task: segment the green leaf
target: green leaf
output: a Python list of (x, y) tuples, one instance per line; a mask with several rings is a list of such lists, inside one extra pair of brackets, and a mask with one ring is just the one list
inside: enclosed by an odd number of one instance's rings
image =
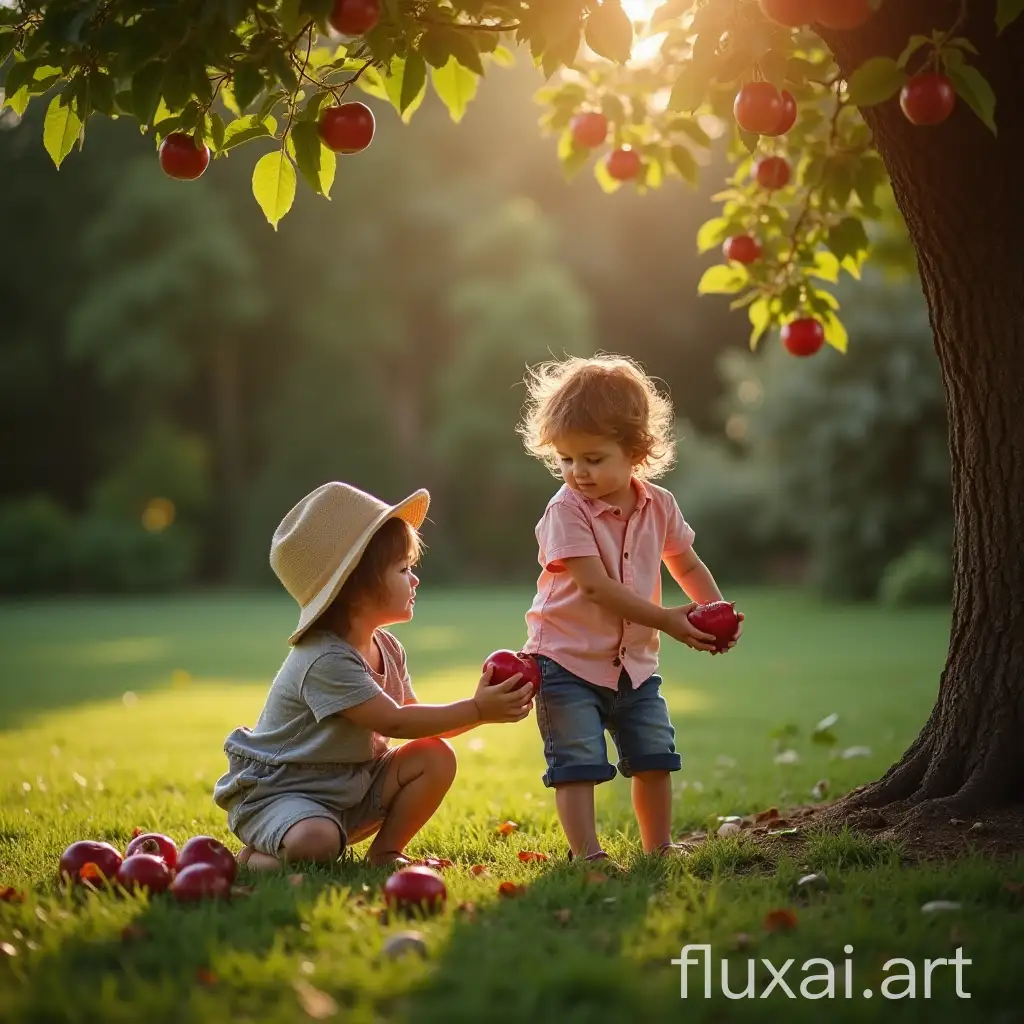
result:
[(1021, 15), (1024, 11), (1024, 0), (997, 0), (996, 17), (996, 24), (998, 33), (1001, 33)]
[(831, 283), (837, 283), (839, 274), (839, 261), (832, 252), (818, 250), (814, 255), (814, 262), (808, 276), (816, 277)]
[(89, 105), (92, 110), (109, 117), (114, 112), (115, 90), (114, 78), (103, 72), (95, 72), (88, 77), (88, 87)]
[(677, 145), (671, 148), (670, 155), (673, 164), (683, 178), (692, 186), (696, 187), (699, 177), (698, 166), (693, 156), (686, 147)]
[(499, 45), (489, 54), (492, 61), (500, 67), (507, 68), (512, 68), (515, 64), (515, 57), (512, 51), (503, 45)]
[(476, 94), (480, 78), (451, 57), (443, 68), (432, 68), (431, 79), (436, 93), (448, 109), (451, 119), (457, 123), (461, 121), (469, 103)]
[(859, 218), (850, 216), (844, 218), (830, 228), (828, 234), (828, 247), (837, 259), (841, 261), (850, 256), (855, 257), (869, 248), (869, 240), (862, 222)]
[(697, 246), (700, 253), (706, 252), (723, 244), (725, 240), (731, 233), (732, 226), (728, 218), (720, 217), (706, 221), (699, 229), (697, 235)]
[(390, 75), (383, 81), (391, 104), (402, 114), (419, 98), (425, 89), (426, 79), (426, 63), (420, 54), (412, 52), (407, 59), (393, 58), (390, 68)]
[(995, 118), (996, 97), (992, 87), (977, 68), (967, 65), (957, 67), (947, 66), (947, 72), (955, 87), (956, 91), (993, 134), (997, 133)]
[(676, 117), (668, 126), (668, 132), (682, 132), (698, 145), (704, 148), (710, 147), (712, 140), (700, 125), (690, 117)]
[(210, 126), (209, 139), (212, 144), (213, 151), (220, 151), (223, 145), (226, 127), (223, 119), (219, 113), (214, 112), (210, 116)]
[(253, 140), (272, 136), (276, 131), (277, 125), (276, 120), (272, 117), (261, 119), (254, 115), (246, 115), (229, 123), (225, 128), (223, 140), (219, 147), (220, 151), (227, 151), (237, 146)]
[(259, 65), (253, 62), (242, 62), (236, 69), (233, 76), (232, 89), (235, 101), (240, 111), (243, 112), (255, 99), (264, 87), (264, 81)]
[(436, 29), (429, 29), (421, 38), (416, 48), (428, 65), (437, 68), (443, 68), (451, 56), (451, 52), (448, 45), (449, 40), (452, 33)]
[(600, 7), (592, 10), (586, 22), (585, 39), (587, 44), (596, 54), (618, 63), (626, 63), (630, 58), (633, 41), (633, 27), (630, 19), (617, 0), (604, 0)]
[(289, 211), (294, 201), (296, 189), (296, 175), (295, 168), (283, 150), (277, 150), (261, 157), (254, 168), (252, 180), (252, 191), (268, 222), (277, 230), (278, 223)]
[(741, 143), (748, 153), (752, 154), (757, 150), (760, 139), (760, 135), (746, 131), (737, 127), (737, 135)]
[(164, 69), (162, 63), (154, 61), (137, 71), (132, 79), (132, 102), (135, 115), (141, 124), (147, 126), (152, 125), (160, 101)]
[(917, 51), (921, 47), (930, 43), (930, 39), (926, 36), (922, 35), (912, 35), (897, 61), (898, 68), (902, 69), (906, 68), (908, 61)]
[(53, 160), (58, 170), (62, 162), (71, 151), (81, 135), (83, 126), (77, 115), (69, 106), (63, 106), (61, 96), (55, 96), (51, 101), (45, 116), (43, 131), (43, 139), (44, 147)]
[(0, 65), (11, 55), (17, 43), (18, 35), (13, 31), (7, 31), (0, 34)]
[(842, 322), (832, 311), (822, 314), (822, 320), (824, 331), (825, 341), (838, 351), (845, 354), (848, 346), (848, 334)]
[(767, 298), (763, 297), (753, 302), (748, 310), (748, 315), (752, 328), (749, 340), (750, 346), (752, 350), (756, 349), (758, 343), (771, 326), (772, 318), (769, 302)]
[(471, 36), (467, 32), (452, 31), (448, 44), (451, 55), (464, 67), (481, 76), (485, 73), (479, 52)]
[(572, 180), (587, 163), (591, 155), (591, 150), (576, 145), (571, 131), (566, 130), (559, 137), (557, 154), (566, 180)]
[(691, 66), (686, 66), (682, 71), (676, 81), (670, 94), (668, 106), (670, 110), (692, 112), (702, 103), (707, 93), (708, 83), (707, 76), (702, 76)]
[(847, 85), (851, 102), (858, 106), (872, 106), (890, 99), (901, 89), (907, 78), (904, 72), (893, 59), (886, 57), (875, 57), (867, 60), (851, 75)]
[(36, 70), (41, 66), (41, 62), (37, 60), (30, 61), (16, 61), (8, 70), (3, 84), (6, 94), (15, 93), (32, 81)]
[(336, 168), (336, 157), (333, 151), (322, 145), (318, 132), (316, 123), (311, 121), (298, 121), (293, 124), (290, 137), (299, 171), (317, 194), (328, 197), (334, 180)]
[(699, 295), (714, 294), (734, 294), (738, 292), (749, 283), (749, 276), (746, 270), (741, 267), (717, 265), (707, 269), (701, 277), (697, 290)]
[(181, 57), (173, 58), (164, 65), (164, 72), (161, 92), (169, 108), (173, 112), (182, 110), (193, 95), (191, 66)]

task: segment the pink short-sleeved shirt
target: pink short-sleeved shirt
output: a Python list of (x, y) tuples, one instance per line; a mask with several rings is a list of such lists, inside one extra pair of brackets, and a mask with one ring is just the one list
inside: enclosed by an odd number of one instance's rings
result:
[(693, 545), (694, 533), (681, 514), (674, 495), (663, 488), (633, 478), (638, 503), (632, 515), (623, 520), (621, 510), (598, 499), (590, 499), (564, 485), (550, 501), (536, 529), (541, 568), (536, 597), (526, 616), (528, 639), (523, 651), (547, 656), (587, 682), (616, 689), (623, 667), (636, 688), (657, 671), (660, 635), (657, 629), (627, 621), (584, 598), (561, 560), (574, 557), (599, 556), (610, 576), (653, 603), (661, 603), (661, 566), (663, 558), (684, 553)]

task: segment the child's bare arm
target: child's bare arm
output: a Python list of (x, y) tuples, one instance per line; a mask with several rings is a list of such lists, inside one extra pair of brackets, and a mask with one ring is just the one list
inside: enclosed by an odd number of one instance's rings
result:
[[(471, 730), (481, 723), (477, 722), (472, 724), (463, 726), (449, 730), (445, 732), (438, 734), (439, 738), (449, 739), (462, 734)], [(410, 698), (403, 702), (403, 706), (416, 705), (420, 703), (416, 698)]]
[(657, 629), (696, 649), (709, 651), (714, 648), (715, 638), (693, 627), (685, 615), (694, 605), (666, 608), (643, 598), (625, 585), (609, 576), (600, 558), (595, 556), (564, 559), (564, 565), (585, 598), (614, 613), (624, 619)]
[(691, 547), (681, 554), (666, 556), (664, 560), (672, 577), (690, 600), (699, 603), (708, 603), (723, 600), (722, 595), (711, 573)]
[(443, 735), (454, 730), (462, 731), (485, 722), (516, 722), (526, 717), (532, 705), (532, 690), (528, 687), (516, 688), (521, 678), (518, 674), (495, 686), (488, 685), (490, 673), (484, 673), (474, 697), (448, 704), (428, 704), (412, 703), (400, 705), (384, 692), (342, 712), (345, 717), (359, 725), (388, 737), (406, 739)]

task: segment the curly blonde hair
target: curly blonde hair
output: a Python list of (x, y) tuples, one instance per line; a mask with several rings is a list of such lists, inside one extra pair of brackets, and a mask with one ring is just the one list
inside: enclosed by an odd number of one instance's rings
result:
[(602, 354), (591, 358), (572, 357), (562, 361), (549, 361), (530, 368), (526, 376), (527, 396), (523, 420), (516, 428), (527, 450), (546, 464), (554, 476), (561, 476), (556, 448), (557, 440), (571, 432), (612, 438), (621, 444), (633, 460), (637, 477), (653, 480), (668, 471), (675, 462), (674, 413), (670, 400), (658, 391), (654, 382), (635, 361), (626, 357)]

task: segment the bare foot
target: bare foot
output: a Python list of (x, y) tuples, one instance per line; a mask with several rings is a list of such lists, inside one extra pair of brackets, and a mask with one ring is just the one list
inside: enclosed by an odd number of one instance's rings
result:
[(368, 853), (366, 859), (371, 866), (380, 866), (391, 865), (401, 868), (409, 865), (413, 862), (399, 851), (390, 850), (375, 854)]
[(693, 852), (693, 848), (684, 844), (669, 842), (661, 844), (652, 852), (664, 857), (673, 857), (686, 856)]
[(245, 866), (252, 870), (273, 870), (281, 867), (281, 863), (278, 858), (263, 853), (254, 849), (246, 844), (235, 857), (240, 866)]

